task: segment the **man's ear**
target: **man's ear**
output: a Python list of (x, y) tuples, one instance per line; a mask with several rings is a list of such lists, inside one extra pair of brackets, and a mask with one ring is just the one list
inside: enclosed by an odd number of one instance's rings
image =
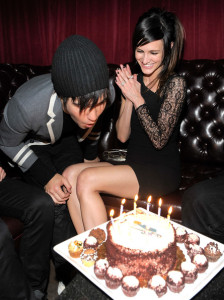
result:
[(171, 50), (174, 44), (174, 42), (171, 42)]

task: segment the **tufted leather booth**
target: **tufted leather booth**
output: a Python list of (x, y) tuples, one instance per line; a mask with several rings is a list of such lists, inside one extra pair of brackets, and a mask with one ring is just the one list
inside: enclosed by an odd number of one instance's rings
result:
[[(185, 77), (187, 84), (187, 95), (186, 104), (183, 112), (180, 130), (179, 147), (181, 156), (182, 168), (182, 178), (180, 186), (178, 190), (168, 195), (163, 196), (162, 215), (166, 216), (169, 205), (173, 206), (172, 218), (177, 221), (181, 222), (181, 196), (184, 190), (196, 182), (212, 177), (220, 171), (224, 169), (224, 60), (191, 60), (187, 61), (182, 61), (176, 72)], [(7, 64), (0, 64), (0, 111), (2, 111), (9, 98), (13, 95), (16, 89), (23, 83), (34, 76), (49, 72), (50, 66), (15, 65)], [(110, 87), (113, 103), (111, 107), (106, 112), (104, 120), (104, 125), (99, 147), (99, 152), (102, 159), (103, 151), (109, 149), (124, 148), (127, 146), (119, 142), (116, 137), (116, 133), (114, 124), (118, 116), (120, 104), (120, 94), (119, 90), (114, 83), (114, 78), (115, 70), (117, 66), (109, 64), (110, 78)], [(113, 207), (118, 215), (121, 201), (120, 198), (105, 194), (102, 195), (108, 211)], [(15, 239), (19, 237), (22, 231), (22, 224), (17, 220), (10, 218), (5, 218)], [(127, 199), (125, 206), (126, 211), (133, 209), (133, 199)], [(151, 210), (157, 213), (157, 207), (158, 199), (153, 199)], [(138, 199), (138, 206), (146, 207), (146, 199)], [(18, 176), (18, 173), (10, 168), (7, 173), (11, 176)], [(8, 159), (1, 154), (5, 163)]]

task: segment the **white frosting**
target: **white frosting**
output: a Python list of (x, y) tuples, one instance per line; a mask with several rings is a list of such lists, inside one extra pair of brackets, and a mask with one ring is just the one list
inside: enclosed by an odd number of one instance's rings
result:
[(191, 250), (200, 251), (202, 251), (202, 249), (199, 245), (195, 244), (190, 244), (189, 247)]
[(86, 239), (86, 242), (90, 245), (95, 245), (97, 243), (97, 239), (96, 238), (92, 236), (88, 236)]
[(110, 227), (113, 242), (126, 248), (140, 250), (146, 252), (161, 251), (167, 248), (169, 244), (175, 240), (175, 234), (173, 226), (169, 223), (167, 219), (161, 218), (156, 215), (139, 214), (135, 215), (131, 214), (124, 217), (125, 218), (120, 218), (115, 221), (113, 226)]
[(217, 248), (211, 245), (210, 246), (210, 250), (213, 254), (217, 252)]
[(192, 233), (191, 232), (188, 236), (188, 241), (196, 242), (200, 239), (199, 238), (196, 234)]
[(178, 236), (186, 234), (186, 230), (184, 228), (180, 227), (179, 226), (176, 230), (177, 235), (180, 235)]
[(108, 261), (105, 259), (98, 259), (100, 260), (96, 261), (96, 266), (101, 269), (107, 268), (109, 265)]
[(123, 275), (120, 269), (115, 267), (114, 268), (110, 266), (107, 271), (110, 276), (113, 276), (118, 278), (122, 278), (123, 276)]
[(123, 279), (123, 283), (124, 283), (132, 287), (138, 287), (139, 285), (139, 281), (135, 276), (129, 275), (131, 276), (125, 276)]
[(166, 284), (165, 280), (164, 279), (164, 278), (159, 275), (154, 275), (152, 278), (150, 283), (153, 288), (157, 287), (158, 286), (165, 286)]
[(208, 261), (207, 260), (206, 256), (201, 254), (197, 254), (196, 256), (195, 254), (193, 261), (198, 264), (204, 264)]
[(195, 271), (196, 269), (196, 268), (195, 264), (194, 264), (190, 262), (185, 261), (181, 263), (181, 269), (185, 271), (190, 271), (188, 272), (192, 271)]
[(208, 247), (208, 249), (211, 253), (212, 254), (220, 253), (220, 251), (219, 251), (217, 243), (210, 242), (206, 247), (207, 249)]
[(168, 275), (171, 279), (172, 277), (172, 279), (174, 283), (178, 283), (178, 282), (182, 281), (183, 275), (180, 271), (173, 270), (169, 272)]

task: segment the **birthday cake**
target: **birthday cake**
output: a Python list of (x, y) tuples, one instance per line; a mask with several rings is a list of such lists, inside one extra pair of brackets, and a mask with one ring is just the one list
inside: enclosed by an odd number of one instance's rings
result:
[(133, 275), (139, 278), (143, 278), (148, 281), (155, 274), (166, 275), (175, 266), (176, 258), (176, 236), (174, 227), (167, 219), (161, 218), (156, 215), (146, 214), (130, 214), (108, 223), (107, 228), (107, 239), (106, 244), (107, 256), (110, 266), (116, 267), (120, 269), (124, 276)]

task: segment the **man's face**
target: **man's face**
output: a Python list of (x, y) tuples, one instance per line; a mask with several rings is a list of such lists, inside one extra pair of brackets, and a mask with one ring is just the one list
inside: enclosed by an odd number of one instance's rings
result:
[(84, 109), (80, 112), (80, 108), (78, 103), (78, 99), (73, 102), (72, 98), (69, 98), (66, 104), (67, 105), (63, 105), (63, 109), (65, 113), (69, 114), (73, 120), (80, 128), (85, 129), (89, 128), (94, 126), (97, 120), (101, 114), (104, 110), (106, 105), (106, 101), (103, 95), (102, 96), (102, 97), (98, 99), (96, 106), (91, 109), (91, 107), (90, 106)]

